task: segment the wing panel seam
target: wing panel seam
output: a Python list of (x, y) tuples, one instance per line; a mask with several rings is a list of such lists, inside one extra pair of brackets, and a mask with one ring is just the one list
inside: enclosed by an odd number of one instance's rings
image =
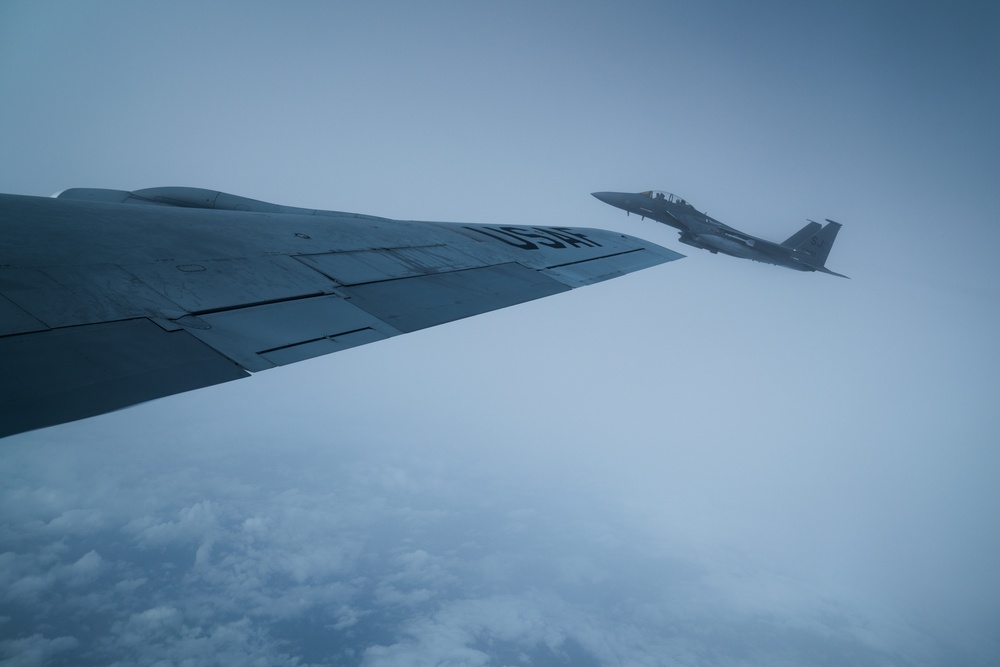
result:
[(574, 261), (545, 267), (545, 270), (559, 268), (579, 264), (617, 257), (638, 252), (642, 252), (646, 250), (643, 248), (636, 248), (616, 253)]

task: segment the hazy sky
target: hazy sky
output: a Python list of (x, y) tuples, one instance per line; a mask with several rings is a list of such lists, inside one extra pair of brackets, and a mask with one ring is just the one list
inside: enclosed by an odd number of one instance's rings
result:
[[(987, 665), (1000, 663), (1000, 409), (1000, 224), (1000, 6), (992, 2), (767, 2), (241, 3), (7, 2), (0, 11), (0, 192), (46, 195), (71, 187), (197, 186), (290, 205), (413, 219), (610, 228), (658, 242), (690, 257), (617, 280), (87, 420), (0, 441), (0, 656), (13, 664), (63, 664), (656, 665)], [(810, 218), (844, 223), (827, 265), (851, 280), (758, 264), (683, 247), (672, 229), (625, 215), (589, 196), (592, 191), (672, 190), (722, 222), (769, 239), (783, 240)]]

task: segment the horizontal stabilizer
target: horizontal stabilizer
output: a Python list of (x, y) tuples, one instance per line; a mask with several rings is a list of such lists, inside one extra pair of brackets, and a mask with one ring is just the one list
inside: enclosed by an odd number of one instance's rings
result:
[(824, 267), (815, 267), (815, 270), (828, 274), (843, 278), (850, 279), (848, 276), (838, 273), (832, 271)]

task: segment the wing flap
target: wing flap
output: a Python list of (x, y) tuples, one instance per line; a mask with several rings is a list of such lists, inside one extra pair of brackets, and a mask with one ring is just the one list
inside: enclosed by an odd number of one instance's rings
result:
[(245, 377), (247, 373), (237, 365), (184, 331), (168, 332), (146, 318), (81, 326), (0, 338), (0, 356), (5, 366), (0, 376), (0, 437), (27, 430), (53, 425), (115, 410), (152, 399)]
[(492, 266), (360, 285), (343, 289), (353, 304), (400, 331), (409, 332), (570, 290), (567, 286), (539, 272), (514, 263)]
[(237, 362), (249, 371), (257, 371), (337, 351), (402, 333), (341, 297), (324, 296), (282, 302), (200, 315), (196, 318), (182, 318), (177, 321), (192, 335)]
[(380, 328), (369, 327), (354, 331), (350, 331), (314, 340), (293, 344), (279, 348), (260, 352), (260, 356), (277, 366), (285, 365), (344, 350), (349, 348), (383, 340), (392, 334), (387, 334)]

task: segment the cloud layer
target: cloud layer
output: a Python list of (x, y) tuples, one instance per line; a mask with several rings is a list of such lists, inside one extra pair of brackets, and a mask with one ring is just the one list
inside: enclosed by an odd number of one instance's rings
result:
[[(50, 664), (223, 664), (493, 665), (516, 664), (684, 665), (793, 664), (921, 664), (928, 651), (942, 651), (903, 620), (853, 599), (842, 599), (756, 565), (745, 555), (655, 540), (608, 497), (589, 491), (578, 479), (546, 480), (509, 468), (451, 459), (447, 449), (428, 448), (417, 457), (414, 442), (378, 448), (340, 443), (314, 442), (221, 448), (206, 456), (199, 442), (188, 449), (137, 454), (135, 446), (109, 447), (40, 463), (37, 449), (9, 453), (2, 499), (5, 553), (0, 558), (4, 621), (3, 655), (18, 665), (45, 658)], [(102, 483), (93, 486), (79, 469), (83, 460), (104, 471)], [(31, 487), (10, 468), (26, 461), (34, 467)]]

